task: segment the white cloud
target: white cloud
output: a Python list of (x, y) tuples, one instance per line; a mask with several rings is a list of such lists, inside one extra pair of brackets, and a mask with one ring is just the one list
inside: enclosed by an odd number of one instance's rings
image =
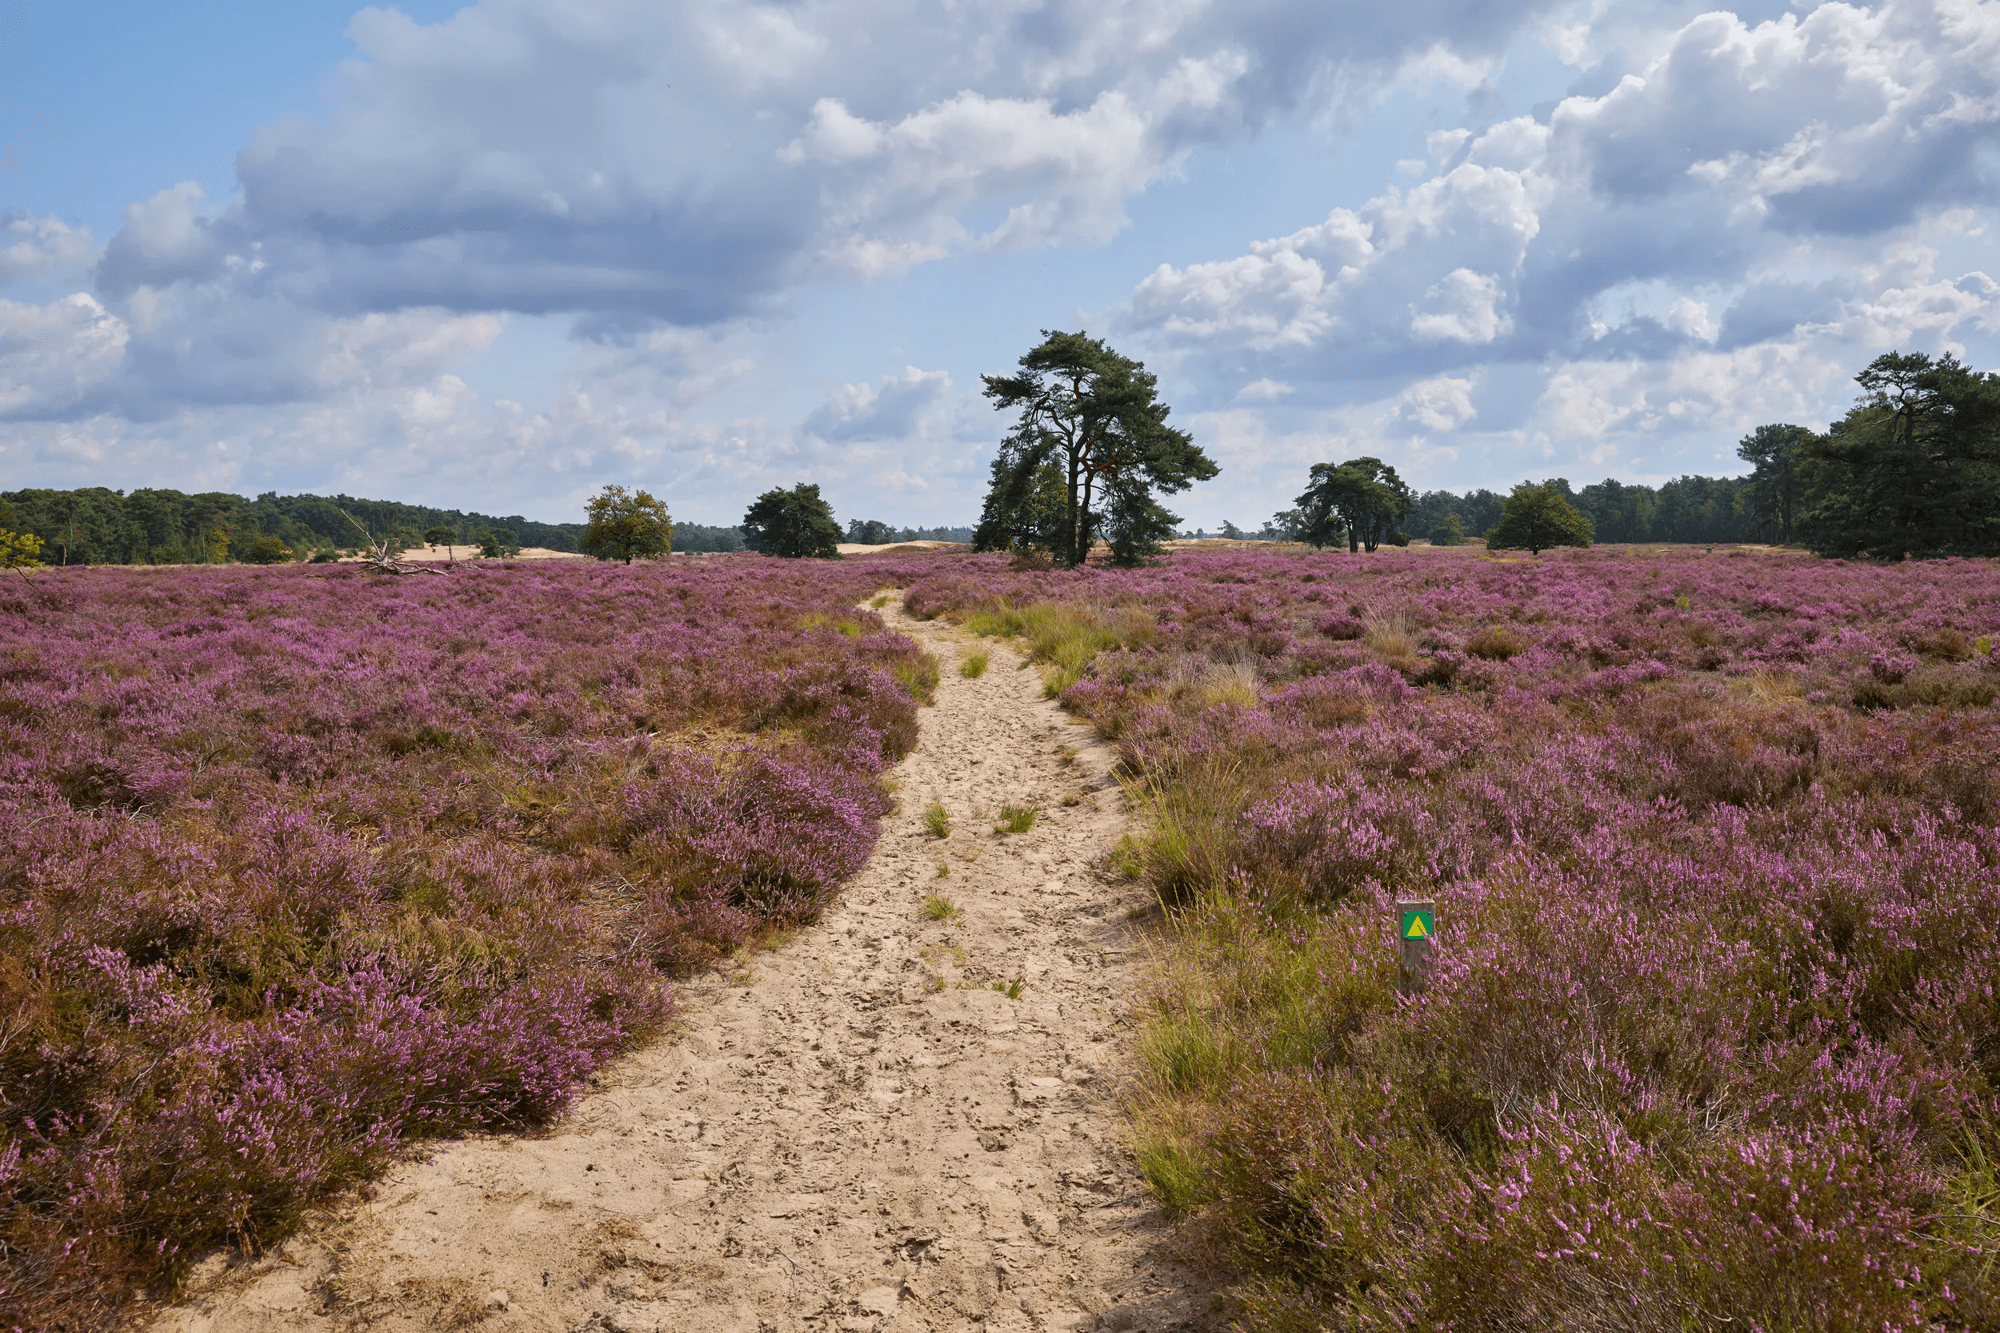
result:
[(1501, 284), (1496, 277), (1459, 268), (1445, 275), (1424, 294), (1431, 311), (1415, 314), (1410, 323), (1411, 331), (1422, 339), (1457, 341), (1470, 344), (1490, 343), (1511, 325), (1496, 307), (1503, 294)]
[[(1943, 349), (2000, 321), (2000, 291), (1986, 272), (1937, 273), (1941, 253), (1991, 220), (2000, 177), (2000, 4), (1953, 0), (1893, 0), (1874, 11), (1833, 3), (1754, 25), (1726, 12), (1699, 15), (1659, 42), (1650, 61), (1600, 95), (1567, 97), (1542, 122), (1523, 116), (1429, 135), (1437, 173), (1231, 258), (1159, 268), (1136, 286), (1124, 316), (1130, 326), (1181, 350), (1180, 369), (1220, 401), (1249, 373), (1298, 385), (1295, 409), (1448, 382), (1440, 373), (1511, 365), (1509, 427), (1549, 440), (1732, 429), (1756, 403), (1823, 418), (1852, 369), (1883, 348), (1916, 344)], [(1405, 420), (1475, 434), (1485, 426), (1410, 398)], [(1558, 43), (1581, 60), (1586, 45), (1570, 31)]]
[(1407, 417), (1432, 430), (1449, 431), (1470, 420), (1477, 414), (1471, 400), (1473, 381), (1469, 378), (1441, 377), (1417, 382), (1402, 394)]
[(1295, 392), (1294, 386), (1264, 377), (1247, 384), (1235, 394), (1234, 401), (1241, 402), (1272, 402), (1277, 401)]
[[(1101, 243), (1148, 216), (1134, 196), (1270, 131), (1334, 133), (1386, 89), (1464, 89), (1466, 125), (1443, 129), (1314, 224), (1252, 244), (1123, 241), (1109, 253), (1153, 267), (1109, 324), (1162, 374), (1184, 418), (1211, 432), (1236, 484), (1345, 449), (1474, 468), (1527, 452), (1594, 460), (1620, 444), (1732, 431), (1748, 416), (1824, 419), (1855, 366), (1888, 345), (1942, 348), (2000, 334), (1989, 225), (2000, 171), (2000, 2), (1888, 0), (1875, 9), (1828, 3), (1759, 23), (1721, 12), (1666, 23), (1652, 7), (1437, 0), (1337, 13), (1296, 0), (1007, 0), (989, 7), (836, 0), (806, 5), (478, 0), (439, 24), (364, 9), (324, 114), (263, 126), (239, 154), (240, 196), (213, 202), (188, 183), (132, 204), (108, 244), (52, 218), (0, 218), (0, 281), (43, 283), (94, 265), (89, 294), (0, 305), (1, 466), (9, 476), (96, 477), (110, 458), (150, 479), (215, 478), (564, 497), (644, 466), (686, 485), (788, 484), (807, 465), (918, 495), (969, 469), (961, 442), (995, 435), (994, 417), (939, 368), (864, 379), (879, 366), (785, 344), (787, 315), (851, 275), (887, 281), (925, 264), (994, 265), (985, 255)], [(1494, 109), (1509, 36), (1533, 26), (1587, 88), (1527, 116)], [(508, 388), (488, 363), (516, 327), (560, 321), (580, 332), (538, 394)], [(964, 324), (1036, 317), (978, 309)]]
[(34, 218), (16, 214), (0, 216), (0, 289), (19, 281), (54, 277), (73, 278), (78, 276), (98, 259), (99, 247), (87, 227), (72, 227), (53, 217)]
[(848, 383), (830, 393), (824, 403), (804, 420), (804, 431), (829, 442), (898, 439), (917, 433), (919, 415), (950, 393), (952, 384), (948, 373), (908, 367), (902, 372), (884, 377), (878, 386), (865, 383)]
[(80, 293), (43, 306), (0, 300), (0, 417), (44, 418), (75, 410), (100, 398), (120, 368), (129, 334), (127, 326), (90, 296)]

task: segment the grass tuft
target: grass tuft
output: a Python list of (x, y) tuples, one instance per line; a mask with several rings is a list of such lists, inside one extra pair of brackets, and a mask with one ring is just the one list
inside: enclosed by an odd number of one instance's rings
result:
[(990, 653), (986, 648), (981, 647), (972, 650), (965, 655), (960, 664), (960, 674), (967, 679), (977, 679), (985, 673), (990, 661)]
[(932, 836), (939, 839), (948, 838), (950, 831), (950, 816), (942, 804), (934, 801), (926, 809), (923, 816), (925, 826)]
[(956, 922), (963, 920), (963, 911), (943, 894), (934, 893), (925, 895), (921, 905), (922, 915), (928, 920)]
[(1038, 811), (1035, 807), (1014, 805), (1002, 806), (1000, 828), (1011, 834), (1022, 834), (1031, 830), (1037, 819)]

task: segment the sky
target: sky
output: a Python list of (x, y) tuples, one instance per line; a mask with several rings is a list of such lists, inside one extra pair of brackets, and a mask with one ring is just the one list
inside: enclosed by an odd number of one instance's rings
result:
[(1190, 526), (1258, 525), (1302, 490), (1310, 464), (1373, 454), (1421, 490), (1739, 474), (1736, 441), (1767, 421), (1823, 427), (1854, 401), (1853, 374), (1885, 350), (1921, 350), (2000, 368), (2000, 0), (1739, 6), (1511, 0), (795, 0), (501, 0), (364, 9), (328, 0), (0, 1), (0, 490), (85, 485), (354, 494), (565, 522), (605, 483), (647, 487), (687, 521), (732, 524), (764, 489), (817, 482), (840, 516), (928, 526), (974, 521), (1006, 419), (979, 392), (1050, 329), (1084, 330), (1143, 362), (1220, 476), (1168, 501)]

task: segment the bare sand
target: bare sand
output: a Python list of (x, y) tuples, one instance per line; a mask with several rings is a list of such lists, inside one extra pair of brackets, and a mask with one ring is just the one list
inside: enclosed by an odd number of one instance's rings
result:
[[(479, 559), (480, 547), (476, 545), (434, 546), (419, 545), (405, 550), (401, 558), (407, 562), (437, 563), (475, 561)], [(525, 547), (516, 555), (504, 558), (514, 560), (586, 560), (592, 557), (576, 552), (567, 552), (538, 547)]]
[[(923, 710), (920, 748), (895, 769), (899, 803), (868, 866), (821, 922), (749, 962), (747, 974), (686, 985), (680, 1030), (614, 1068), (566, 1121), (542, 1137), (488, 1137), (453, 1144), (384, 1182), (373, 1205), (333, 1217), (274, 1256), (232, 1268), (219, 1256), (155, 1327), (175, 1333), (461, 1328), (619, 1333), (970, 1333), (1206, 1329), (1223, 1325), (1133, 1169), (1117, 1099), (1131, 1062), (1131, 1008), (1142, 979), (1144, 889), (1107, 881), (1092, 865), (1127, 827), (1110, 752), (1041, 697), (1039, 675), (998, 644), (984, 676), (968, 681), (956, 668), (971, 640), (948, 627), (910, 621), (892, 607), (884, 615), (937, 654), (944, 669), (935, 707)], [(1019, 836), (994, 831), (1002, 804), (1037, 806), (1034, 828)], [(932, 838), (922, 816), (934, 800), (953, 816), (949, 838)], [(944, 893), (963, 916), (934, 920), (922, 911), (927, 894)]]
[(841, 556), (873, 554), (892, 551), (901, 552), (947, 548), (960, 544), (936, 540), (925, 539), (906, 542), (880, 544), (840, 543), (835, 547)]

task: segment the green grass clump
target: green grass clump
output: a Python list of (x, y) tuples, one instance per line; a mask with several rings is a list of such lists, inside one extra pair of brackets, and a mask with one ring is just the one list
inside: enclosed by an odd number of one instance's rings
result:
[(938, 802), (932, 802), (926, 809), (923, 816), (925, 826), (932, 836), (941, 839), (948, 837), (950, 832), (950, 816), (944, 806)]
[(871, 608), (879, 611), (888, 604), (891, 599), (889, 593), (883, 593), (874, 597), (870, 603)]
[(990, 655), (987, 649), (980, 647), (966, 654), (960, 665), (960, 674), (969, 679), (976, 679), (983, 675), (989, 665)]
[(1212, 1192), (1203, 1180), (1201, 1161), (1178, 1137), (1158, 1131), (1140, 1134), (1133, 1146), (1138, 1171), (1155, 1197), (1170, 1215), (1179, 1216), (1190, 1212), (1212, 1199)]
[(997, 604), (969, 612), (963, 623), (975, 633), (997, 637), (1022, 637), (1028, 641), (1030, 660), (1043, 665), (1045, 697), (1055, 698), (1080, 679), (1096, 654), (1121, 642), (1121, 629), (1111, 623), (1111, 613), (1089, 605), (1046, 602), (1019, 608)]
[(1017, 834), (1025, 833), (1033, 828), (1039, 811), (1031, 806), (1003, 805), (1001, 812), (1001, 828), (1008, 833)]
[(922, 915), (928, 920), (955, 922), (963, 919), (963, 911), (943, 894), (933, 893), (925, 896), (921, 906)]
[(929, 703), (933, 701), (940, 676), (939, 662), (932, 654), (925, 652), (915, 658), (894, 662), (890, 668), (891, 674), (905, 686), (913, 697), (921, 703)]

